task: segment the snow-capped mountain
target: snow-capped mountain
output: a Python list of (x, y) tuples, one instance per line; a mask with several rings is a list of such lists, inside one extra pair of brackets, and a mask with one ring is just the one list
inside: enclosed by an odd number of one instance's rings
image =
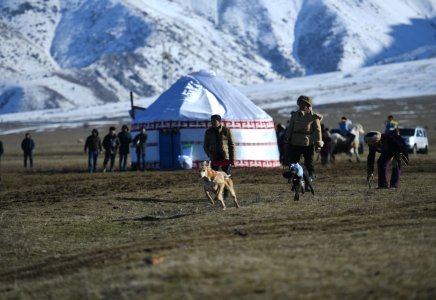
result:
[(81, 107), (128, 100), (130, 90), (138, 97), (154, 96), (160, 93), (178, 78), (192, 71), (209, 68), (234, 85), (255, 84), (335, 71), (352, 72), (360, 67), (436, 57), (436, 0), (248, 0), (30, 0), (26, 1), (0, 0), (0, 114), (40, 109)]

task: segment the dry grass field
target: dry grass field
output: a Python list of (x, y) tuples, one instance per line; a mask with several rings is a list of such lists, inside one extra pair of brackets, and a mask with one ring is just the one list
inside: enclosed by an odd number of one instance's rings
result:
[[(323, 166), (317, 161), (316, 172), (318, 177), (314, 182), (315, 196), (306, 193), (295, 202), (281, 170), (237, 169), (231, 170), (240, 207), (236, 209), (230, 198), (226, 200), (227, 210), (222, 212), (218, 203), (211, 205), (206, 199), (196, 170), (165, 172), (122, 172), (90, 174), (86, 172), (87, 156), (83, 154), (83, 144), (76, 142), (90, 134), (90, 129), (61, 130), (54, 132), (31, 133), (36, 143), (34, 170), (23, 170), (19, 144), (24, 134), (0, 136), (5, 146), (5, 154), (2, 159), (3, 183), (0, 188), (0, 299), (436, 299), (436, 149), (435, 112), (425, 119), (407, 119), (408, 125), (426, 125), (430, 139), (430, 153), (411, 156), (411, 165), (404, 168), (399, 189), (379, 190), (369, 189), (366, 180), (365, 167), (367, 148), (360, 163), (349, 163), (344, 155), (338, 156), (335, 164)], [(321, 107), (330, 128), (339, 121), (335, 115), (348, 114), (353, 121), (362, 123), (366, 131), (383, 129), (381, 125), (385, 115), (366, 113), (360, 121), (355, 106), (347, 105)], [(421, 102), (422, 114), (434, 110), (434, 100)]]

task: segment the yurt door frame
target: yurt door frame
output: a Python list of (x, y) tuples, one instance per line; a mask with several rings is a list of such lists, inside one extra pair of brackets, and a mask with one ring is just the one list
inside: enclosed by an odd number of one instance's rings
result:
[(175, 170), (182, 169), (178, 161), (178, 157), (181, 153), (180, 138), (180, 131), (172, 130), (166, 131), (160, 131), (159, 136), (159, 144), (160, 166), (160, 170)]

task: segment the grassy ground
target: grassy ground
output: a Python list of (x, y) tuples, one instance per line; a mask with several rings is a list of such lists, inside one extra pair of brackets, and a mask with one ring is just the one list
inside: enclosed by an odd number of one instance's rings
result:
[[(235, 208), (230, 198), (226, 202), (228, 209), (224, 213), (217, 202), (213, 207), (206, 200), (196, 170), (167, 172), (124, 172), (87, 174), (83, 145), (76, 140), (87, 137), (89, 128), (47, 133), (32, 133), (38, 146), (33, 170), (23, 170), (19, 145), (23, 135), (1, 136), (6, 152), (3, 158), (3, 183), (0, 187), (0, 299), (272, 299), (434, 299), (436, 295), (436, 190), (434, 186), (436, 170), (436, 152), (411, 157), (411, 166), (404, 169), (400, 189), (369, 190), (366, 182), (365, 163), (349, 163), (344, 156), (339, 156), (336, 163), (323, 168), (318, 162), (316, 168), (317, 178), (314, 182), (315, 196), (304, 194), (296, 203), (281, 170), (233, 170), (232, 174), (241, 209)], [(429, 127), (430, 145), (436, 145), (436, 132)], [(149, 257), (163, 257), (161, 264), (149, 264)]]

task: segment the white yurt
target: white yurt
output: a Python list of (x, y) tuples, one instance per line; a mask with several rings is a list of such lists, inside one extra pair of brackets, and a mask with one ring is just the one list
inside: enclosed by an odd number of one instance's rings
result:
[[(218, 77), (213, 71), (207, 70), (197, 71), (181, 78), (159, 97), (145, 110), (139, 113), (132, 122), (131, 132), (133, 138), (139, 133), (141, 127), (145, 127), (148, 135), (146, 162), (147, 169), (168, 170), (174, 170), (183, 168), (178, 159), (180, 155), (189, 156), (193, 168), (198, 168), (199, 164), (208, 159), (203, 149), (204, 134), (207, 128), (211, 127), (210, 117), (215, 114), (219, 114), (222, 118), (221, 124), (232, 129), (236, 148), (235, 168), (280, 168), (279, 154), (273, 120), (267, 113), (258, 107), (222, 78)], [(135, 150), (132, 148), (132, 163), (136, 162)]]

